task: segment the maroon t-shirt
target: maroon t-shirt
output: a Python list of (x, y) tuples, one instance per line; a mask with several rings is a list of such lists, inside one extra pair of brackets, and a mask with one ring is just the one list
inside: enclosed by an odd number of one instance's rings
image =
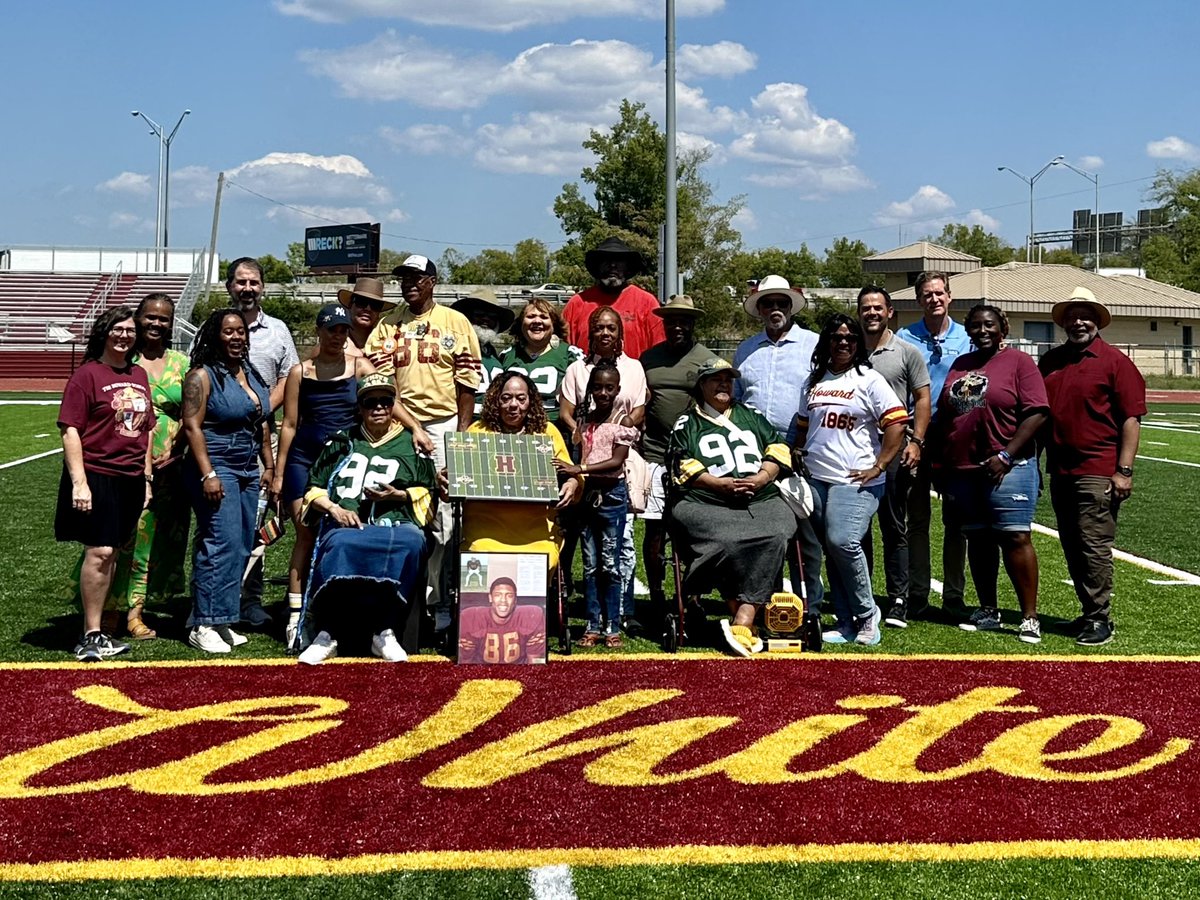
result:
[(573, 296), (562, 309), (562, 316), (568, 327), (570, 343), (588, 353), (589, 333), (588, 322), (597, 307), (607, 305), (620, 315), (623, 323), (623, 352), (632, 359), (639, 359), (644, 351), (665, 340), (663, 319), (652, 312), (661, 306), (654, 295), (633, 284), (628, 284), (615, 300), (598, 286), (594, 285)]
[[(1021, 350), (1006, 348), (988, 357), (976, 351), (958, 357), (951, 367), (938, 402), (938, 430), (942, 440), (942, 466), (959, 470), (975, 470), (987, 458), (1006, 448), (1014, 436), (1021, 421), (1034, 413), (1049, 411), (1044, 381), (1033, 359)], [(1034, 444), (1032, 440), (1015, 455), (1020, 459), (1034, 456)]]
[(1145, 381), (1128, 356), (1097, 337), (1082, 349), (1067, 343), (1051, 349), (1040, 359), (1039, 368), (1044, 377), (1051, 415), (1043, 432), (1049, 473), (1075, 476), (1111, 476), (1116, 470), (1121, 429), (1127, 418), (1146, 415)]
[(95, 359), (80, 366), (72, 375), (64, 391), (57, 424), (76, 428), (81, 438), (84, 469), (108, 475), (144, 475), (146, 453), (152, 431), (156, 423), (146, 371), (136, 364), (117, 369)]

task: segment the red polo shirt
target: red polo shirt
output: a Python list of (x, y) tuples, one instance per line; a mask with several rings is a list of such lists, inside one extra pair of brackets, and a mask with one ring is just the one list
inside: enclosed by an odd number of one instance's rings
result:
[(1085, 348), (1077, 349), (1070, 342), (1051, 349), (1040, 359), (1039, 366), (1045, 381), (1051, 412), (1043, 437), (1047, 450), (1049, 472), (1053, 474), (1109, 477), (1115, 472), (1121, 428), (1126, 419), (1146, 415), (1145, 382), (1137, 368), (1127, 356), (1097, 336)]
[(665, 340), (663, 320), (652, 312), (661, 306), (654, 295), (633, 284), (628, 284), (614, 301), (611, 295), (594, 285), (573, 296), (563, 308), (562, 315), (568, 327), (570, 343), (588, 353), (588, 321), (593, 312), (600, 306), (610, 306), (621, 316), (624, 335), (623, 352), (632, 359), (638, 359), (645, 350)]

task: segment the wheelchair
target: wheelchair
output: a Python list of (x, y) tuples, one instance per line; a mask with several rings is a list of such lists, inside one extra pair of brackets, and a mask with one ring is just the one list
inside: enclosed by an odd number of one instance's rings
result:
[[(708, 627), (708, 613), (702, 602), (704, 595), (686, 595), (683, 586), (687, 575), (676, 542), (676, 530), (672, 518), (672, 511), (682, 495), (671, 474), (677, 471), (678, 460), (668, 457), (665, 462), (663, 475), (666, 501), (664, 510), (665, 542), (664, 563), (669, 561), (673, 594), (667, 598), (667, 608), (664, 612), (661, 645), (665, 652), (676, 653), (680, 648), (693, 645), (701, 631)], [(795, 563), (795, 568), (800, 609), (797, 615), (792, 604), (783, 604), (775, 615), (767, 614), (760, 630), (764, 637), (798, 636), (804, 650), (819, 652), (823, 645), (822, 630), (819, 614), (810, 610), (804, 578), (804, 567), (799, 541), (794, 539), (789, 544), (789, 560)], [(782, 588), (782, 569), (775, 581)]]

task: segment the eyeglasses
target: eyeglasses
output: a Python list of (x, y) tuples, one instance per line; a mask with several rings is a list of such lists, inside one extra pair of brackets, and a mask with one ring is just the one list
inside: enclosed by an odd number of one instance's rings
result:
[(373, 396), (368, 396), (359, 400), (359, 404), (363, 409), (370, 410), (376, 409), (382, 407), (392, 407), (394, 400), (393, 396), (388, 395), (377, 395)]
[(432, 277), (427, 275), (401, 275), (399, 280), (401, 285), (418, 284)]
[(136, 327), (127, 327), (125, 328), (112, 328), (109, 333), (113, 335), (124, 336), (129, 336), (136, 335), (137, 331)]
[(375, 312), (382, 312), (384, 308), (384, 301), (364, 297), (357, 295), (352, 295), (352, 305), (361, 308), (368, 308)]
[(765, 299), (759, 300), (757, 305), (763, 309), (774, 309), (785, 310), (791, 308), (791, 301), (785, 298), (778, 299)]
[(857, 335), (851, 334), (832, 334), (830, 340), (831, 343), (838, 343), (857, 344), (859, 339)]

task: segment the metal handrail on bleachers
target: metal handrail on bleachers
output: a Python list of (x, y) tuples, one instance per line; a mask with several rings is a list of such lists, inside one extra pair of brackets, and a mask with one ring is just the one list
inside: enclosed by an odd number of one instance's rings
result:
[(114, 270), (104, 288), (92, 303), (84, 311), (80, 318), (82, 334), (88, 334), (100, 312), (107, 308), (109, 300), (121, 282), (122, 268), (122, 263), (118, 261)]

